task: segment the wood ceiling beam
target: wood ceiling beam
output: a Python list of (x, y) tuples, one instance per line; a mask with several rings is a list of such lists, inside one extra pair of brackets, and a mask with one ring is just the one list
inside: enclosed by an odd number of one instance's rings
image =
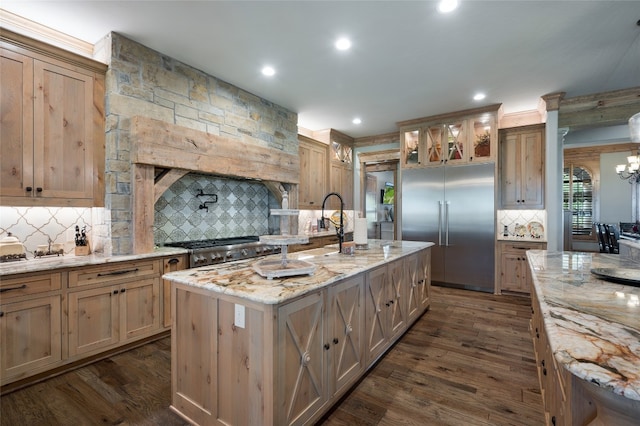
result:
[(626, 124), (631, 116), (640, 111), (640, 87), (626, 89), (581, 96), (561, 100), (559, 110), (559, 127), (575, 130), (598, 127), (602, 127)]

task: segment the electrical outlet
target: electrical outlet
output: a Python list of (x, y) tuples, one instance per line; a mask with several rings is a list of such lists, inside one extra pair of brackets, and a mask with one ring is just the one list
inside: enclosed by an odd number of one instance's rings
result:
[(243, 305), (235, 304), (234, 311), (234, 325), (237, 327), (241, 328), (245, 328), (245, 308)]

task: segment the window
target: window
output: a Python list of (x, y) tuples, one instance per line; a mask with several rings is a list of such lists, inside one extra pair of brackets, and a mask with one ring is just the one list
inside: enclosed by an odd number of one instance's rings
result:
[(593, 231), (593, 183), (592, 174), (585, 168), (580, 166), (573, 165), (564, 169), (563, 176), (563, 209), (572, 211), (572, 234), (576, 235), (591, 236)]

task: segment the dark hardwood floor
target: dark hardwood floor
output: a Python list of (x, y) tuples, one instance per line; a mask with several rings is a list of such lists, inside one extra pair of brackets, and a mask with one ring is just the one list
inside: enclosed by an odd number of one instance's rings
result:
[[(528, 329), (530, 311), (528, 299), (510, 296), (499, 296), (434, 286), (431, 308), (318, 425), (543, 425), (542, 403), (536, 374), (532, 343)], [(169, 337), (0, 397), (0, 422), (2, 426), (29, 425), (186, 425), (184, 421), (170, 410), (170, 341)]]

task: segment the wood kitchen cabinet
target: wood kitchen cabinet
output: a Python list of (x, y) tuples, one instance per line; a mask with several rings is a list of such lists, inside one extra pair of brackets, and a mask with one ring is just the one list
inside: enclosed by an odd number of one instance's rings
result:
[(75, 290), (68, 293), (69, 315), (68, 324), (69, 356), (73, 357), (97, 353), (118, 344), (124, 344), (140, 338), (149, 336), (159, 331), (161, 327), (160, 310), (160, 260), (135, 262), (123, 262), (116, 265), (107, 265), (69, 271), (69, 288)]
[(299, 135), (300, 175), (299, 191), (298, 196), (300, 209), (321, 209), (323, 199), (327, 192), (328, 187), (329, 167), (329, 149), (327, 145), (301, 135)]
[(495, 161), (496, 156), (497, 126), (497, 116), (500, 105), (493, 105), (488, 107), (400, 122), (401, 164), (403, 168), (419, 168), (446, 164), (450, 165), (489, 162)]
[(407, 289), (407, 312), (409, 324), (411, 323), (430, 306), (430, 290), (431, 286), (430, 279), (431, 276), (430, 271), (431, 260), (430, 251), (424, 253), (416, 254), (406, 258), (404, 269), (406, 272), (405, 278)]
[[(162, 282), (162, 297), (163, 327), (167, 328), (171, 327), (172, 316), (171, 315), (171, 288), (170, 281), (163, 279)], [(163, 258), (163, 269), (162, 273), (164, 274), (185, 269), (189, 266), (189, 260), (187, 255), (177, 255)]]
[(498, 244), (500, 272), (496, 275), (499, 277), (498, 292), (506, 291), (526, 294), (530, 294), (530, 284), (528, 264), (526, 254), (526, 250), (542, 250), (546, 249), (546, 243), (540, 242), (499, 241)]
[(39, 373), (60, 365), (62, 360), (62, 331), (61, 286), (62, 278), (60, 273), (36, 273), (3, 278), (0, 282), (0, 288), (2, 295), (0, 302), (0, 384), (5, 384), (33, 374)]
[(7, 274), (0, 276), (0, 382), (3, 392), (23, 385), (45, 374), (57, 374), (88, 357), (94, 359), (114, 351), (126, 345), (130, 346), (139, 344), (157, 335), (166, 334), (167, 328), (163, 325), (162, 284), (163, 262), (170, 271), (186, 266), (186, 255), (179, 255), (137, 260), (117, 261), (77, 267), (63, 267), (45, 272)]
[(329, 332), (325, 345), (330, 345), (329, 356), (329, 397), (343, 393), (361, 374), (365, 370), (364, 347), (365, 325), (364, 310), (364, 297), (365, 293), (364, 276), (360, 275), (343, 281), (328, 289), (328, 304)]
[(0, 102), (2, 114), (2, 123), (0, 151), (0, 196), (2, 205), (23, 206), (64, 206), (91, 207), (104, 205), (104, 82), (107, 66), (3, 29), (0, 33)]
[(538, 298), (535, 288), (531, 288), (531, 309), (532, 315), (530, 328), (532, 336), (536, 364), (545, 416), (545, 426), (566, 426), (590, 424), (596, 416), (596, 405), (586, 393), (583, 386), (578, 383), (579, 379), (564, 368), (559, 367), (550, 346)]
[[(407, 265), (421, 265), (415, 276), (420, 283), (416, 286), (428, 285), (429, 279), (424, 279), (423, 274), (428, 272), (430, 247), (393, 260), (382, 266), (344, 278), (277, 304), (269, 304), (174, 281), (172, 285), (172, 304), (175, 314), (172, 336), (172, 408), (194, 424), (207, 425), (222, 424), (291, 425), (314, 424), (376, 361), (367, 357), (366, 350), (369, 316), (368, 311), (370, 294), (379, 295), (387, 313), (373, 319), (382, 321), (386, 340), (376, 353), (376, 359), (397, 340), (410, 325), (405, 314), (408, 304), (405, 300), (409, 291), (412, 275), (403, 273)], [(413, 313), (416, 320), (428, 305), (428, 288), (417, 299), (422, 301), (424, 308)], [(393, 305), (402, 307), (391, 313)]]
[[(326, 129), (313, 132), (313, 140), (324, 144), (327, 148), (327, 159), (328, 171), (326, 189), (317, 208), (321, 208), (321, 204), (325, 195), (330, 192), (336, 192), (342, 197), (344, 205), (344, 209), (353, 209), (353, 199), (354, 195), (353, 190), (353, 138), (334, 129)], [(340, 210), (340, 202), (337, 197), (330, 197), (326, 202), (325, 210)]]
[(328, 398), (328, 350), (324, 348), (328, 323), (324, 317), (326, 298), (326, 292), (318, 291), (280, 307), (278, 311), (278, 320), (277, 331), (280, 348), (277, 366), (277, 376), (283, 383), (279, 390), (277, 400), (283, 402), (281, 424), (288, 424), (303, 423), (322, 407)]
[(366, 347), (368, 363), (374, 362), (380, 355), (386, 351), (399, 332), (404, 329), (407, 323), (407, 309), (406, 296), (409, 291), (408, 277), (403, 274), (404, 262), (392, 262), (367, 273), (365, 304), (365, 317), (367, 342)]
[(516, 128), (504, 129), (500, 131), (499, 177), (500, 181), (500, 205), (505, 209), (544, 209), (544, 137), (545, 125), (541, 124)]
[(364, 277), (360, 275), (343, 281), (329, 288), (285, 305), (279, 309), (278, 337), (283, 349), (278, 359), (278, 376), (285, 382), (280, 396), (285, 403), (284, 412), (284, 424), (303, 423), (313, 415), (333, 396), (342, 392), (358, 378), (365, 368), (363, 347), (364, 323), (363, 297), (364, 293)]

